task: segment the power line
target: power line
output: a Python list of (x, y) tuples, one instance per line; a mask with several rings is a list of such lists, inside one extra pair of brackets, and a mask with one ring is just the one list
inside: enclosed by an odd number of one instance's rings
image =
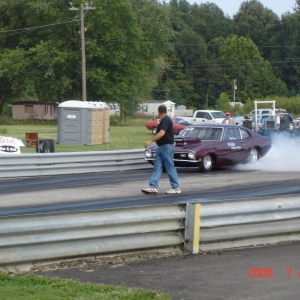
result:
[(33, 27), (18, 29), (2, 31), (0, 31), (0, 35), (2, 33), (11, 33), (9, 32), (21, 33), (32, 30), (37, 29), (53, 26), (61, 25), (71, 23), (80, 21), (80, 19), (75, 19), (77, 20), (65, 21), (60, 22), (44, 25)]
[[(99, 41), (115, 43), (115, 42), (122, 43), (131, 43), (150, 44), (171, 45), (197, 46), (204, 46), (209, 48), (213, 48), (217, 47), (226, 46), (238, 48), (250, 48), (254, 46), (258, 48), (300, 48), (300, 46), (292, 46), (270, 45), (261, 46), (257, 45), (233, 45), (216, 44), (212, 45), (203, 43), (185, 43), (171, 42), (173, 41), (168, 42), (146, 41), (127, 40), (107, 39), (96, 39), (90, 38), (86, 40), (97, 40)], [(61, 25), (81, 21), (81, 19), (77, 19), (75, 20), (65, 21), (44, 25), (26, 28), (10, 30), (2, 31), (0, 31), (0, 34), (13, 32), (14, 33), (21, 33), (32, 30), (37, 29), (39, 29), (47, 27)]]

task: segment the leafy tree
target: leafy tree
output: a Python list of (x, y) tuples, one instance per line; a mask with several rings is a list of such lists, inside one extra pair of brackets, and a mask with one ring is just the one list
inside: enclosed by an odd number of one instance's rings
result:
[(231, 88), (224, 90), (230, 93), (233, 79), (237, 79), (237, 98), (239, 102), (244, 102), (248, 99), (263, 98), (269, 95), (277, 94), (280, 95), (285, 95), (287, 91), (285, 84), (275, 77), (271, 66), (269, 62), (263, 60), (257, 48), (249, 38), (239, 37), (235, 35), (231, 38), (226, 39), (220, 49), (220, 60), (224, 65), (224, 78), (227, 82), (227, 86)]
[(206, 57), (206, 52), (207, 48), (203, 38), (195, 32), (187, 28), (179, 32), (177, 40), (175, 46), (177, 53), (180, 58), (182, 63), (184, 66), (186, 75), (189, 76), (189, 73), (196, 67), (198, 62), (204, 60)]
[(295, 0), (296, 3), (295, 4), (294, 10), (296, 11), (300, 10), (300, 0)]
[(230, 34), (230, 30), (231, 21), (229, 17), (224, 15), (223, 11), (214, 3), (206, 2), (208, 3), (203, 3), (199, 5), (195, 4), (191, 6), (191, 14), (193, 19), (191, 28), (200, 35), (204, 37), (205, 42), (208, 43), (216, 38), (222, 37), (226, 37)]
[(226, 112), (224, 111), (230, 111), (231, 107), (232, 108), (229, 103), (230, 101), (231, 103), (230, 97), (225, 93), (221, 93), (218, 99), (217, 98), (216, 107), (215, 105), (216, 109)]
[(299, 26), (300, 18), (300, 12), (299, 10), (292, 14), (287, 14), (282, 16), (281, 29), (276, 34), (273, 39), (273, 43), (278, 46), (273, 48), (272, 54), (272, 58), (271, 62), (276, 72), (276, 75), (284, 81), (285, 81), (288, 87), (290, 96), (294, 96), (300, 93), (300, 69), (298, 64), (300, 57), (300, 30)]
[(239, 36), (249, 37), (259, 48), (262, 54), (266, 58), (270, 58), (271, 47), (264, 47), (270, 45), (270, 42), (275, 33), (279, 30), (280, 26), (280, 22), (278, 17), (273, 11), (269, 9), (264, 7), (260, 1), (256, 0), (252, 0), (248, 1), (244, 1), (241, 5), (238, 12), (234, 15), (232, 25), (232, 29), (233, 33)]
[[(85, 34), (87, 75), (87, 100), (117, 101), (121, 105), (122, 116), (130, 114), (137, 108), (142, 96), (150, 92), (165, 68), (166, 64), (163, 56), (166, 50), (170, 48), (168, 41), (172, 36), (172, 31), (169, 25), (169, 11), (166, 5), (162, 5), (154, 1), (132, 0), (101, 1), (95, 0), (93, 5), (97, 8), (85, 14), (85, 26), (87, 30)], [(23, 31), (15, 31), (12, 40), (6, 35), (1, 38), (0, 64), (4, 67), (0, 75), (5, 88), (0, 96), (0, 110), (4, 101), (12, 101), (22, 96), (21, 90), (27, 89), (36, 95), (40, 101), (63, 101), (69, 99), (80, 99), (81, 93), (81, 59), (80, 54), (79, 16), (78, 11), (70, 11), (68, 0), (16, 0), (8, 1), (0, 0), (1, 30), (17, 30), (23, 28), (31, 28)], [(14, 57), (20, 57), (22, 52), (22, 63), (14, 65), (15, 71), (10, 75), (5, 67), (14, 62)], [(73, 1), (73, 5), (79, 5), (82, 1)], [(157, 33), (154, 28), (160, 28)], [(27, 74), (25, 79), (21, 74)], [(20, 53), (14, 52), (18, 48)], [(151, 44), (150, 40), (157, 42)]]
[(190, 13), (190, 11), (191, 5), (185, 0), (172, 0), (168, 3), (171, 9), (171, 20), (173, 27), (174, 31), (180, 31), (185, 28), (191, 26), (192, 20)]

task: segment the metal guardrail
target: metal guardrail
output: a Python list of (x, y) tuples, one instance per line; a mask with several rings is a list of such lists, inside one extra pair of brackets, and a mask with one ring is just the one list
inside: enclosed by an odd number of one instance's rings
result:
[(222, 202), (202, 203), (201, 208), (200, 239), (200, 250), (204, 251), (238, 247), (272, 244), (280, 242), (300, 240), (300, 195), (290, 195), (288, 196), (269, 197), (250, 199), (244, 199)]
[(184, 233), (186, 213), (186, 205), (164, 205), (164, 206), (103, 210), (71, 212), (18, 216), (0, 217), (0, 269), (23, 268), (28, 269), (33, 265), (47, 262), (86, 257), (95, 257), (112, 253), (140, 252), (144, 250), (155, 250), (162, 251), (166, 249), (173, 252), (175, 247), (181, 247), (184, 243)]
[(0, 178), (9, 177), (36, 176), (54, 175), (73, 174), (100, 172), (146, 169), (153, 168), (150, 164), (144, 161), (143, 149), (138, 149), (134, 150), (125, 150), (103, 151), (86, 152), (50, 153), (23, 154), (17, 155), (0, 155)]
[(70, 212), (0, 217), (0, 270), (22, 269), (28, 270), (31, 266), (82, 258), (95, 258), (147, 251), (168, 251), (185, 250), (194, 253), (205, 251), (270, 244), (288, 241), (296, 241), (300, 239), (300, 196), (296, 195), (287, 196), (232, 200), (223, 202), (199, 203), (193, 203), (117, 209)]

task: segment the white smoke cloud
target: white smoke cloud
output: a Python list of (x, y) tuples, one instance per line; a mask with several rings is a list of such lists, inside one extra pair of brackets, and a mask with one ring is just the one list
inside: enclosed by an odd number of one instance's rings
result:
[(290, 136), (284, 133), (280, 133), (275, 135), (271, 137), (271, 143), (272, 147), (266, 156), (255, 162), (243, 165), (239, 165), (235, 167), (235, 169), (242, 170), (252, 170), (275, 171), (283, 171), (281, 172), (290, 171), (296, 171), (300, 172), (300, 138), (298, 137)]

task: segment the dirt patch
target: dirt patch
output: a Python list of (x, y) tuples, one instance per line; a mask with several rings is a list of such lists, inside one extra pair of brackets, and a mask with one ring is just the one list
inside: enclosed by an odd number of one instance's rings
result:
[(38, 266), (33, 266), (30, 271), (21, 273), (24, 274), (28, 274), (36, 272), (69, 269), (75, 268), (82, 269), (86, 272), (93, 272), (94, 268), (98, 267), (113, 268), (125, 267), (126, 266), (143, 261), (149, 261), (159, 259), (161, 258), (176, 257), (191, 255), (187, 252), (178, 251), (176, 252), (167, 253), (161, 252), (148, 252), (137, 254), (118, 255), (118, 256), (103, 257), (87, 259), (80, 259), (47, 264)]

